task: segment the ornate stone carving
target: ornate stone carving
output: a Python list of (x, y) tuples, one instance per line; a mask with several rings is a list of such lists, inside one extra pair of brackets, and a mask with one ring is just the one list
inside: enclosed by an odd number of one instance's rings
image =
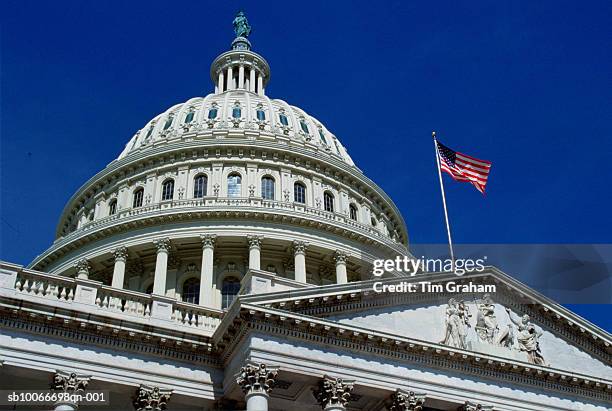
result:
[(299, 253), (303, 254), (305, 253), (308, 246), (308, 243), (303, 241), (299, 241), (295, 240), (293, 243), (293, 253), (295, 254), (299, 254)]
[(52, 389), (57, 391), (74, 393), (77, 392), (81, 392), (85, 390), (91, 378), (90, 376), (83, 375), (72, 372), (66, 372), (57, 370), (54, 376), (52, 385)]
[(286, 190), (283, 190), (283, 194), (285, 202), (289, 202), (290, 200), (290, 191), (288, 189), (284, 189)]
[(346, 253), (339, 251), (341, 250), (336, 250), (334, 254), (333, 258), (336, 264), (346, 264), (347, 260), (348, 257)]
[(136, 393), (136, 397), (133, 403), (134, 406), (137, 411), (158, 411), (165, 410), (168, 402), (172, 394), (172, 390), (165, 389), (161, 389), (158, 387), (154, 387), (141, 384)]
[(113, 254), (115, 262), (116, 261), (124, 261), (124, 263), (127, 259), (128, 252), (126, 247), (122, 246), (112, 249), (111, 253)]
[(263, 240), (263, 236), (252, 235), (248, 235), (247, 237), (247, 241), (249, 246), (249, 248), (261, 248), (262, 240)]
[(220, 186), (220, 185), (216, 183), (216, 184), (213, 185), (213, 194), (216, 198), (217, 197), (219, 196)]
[(487, 343), (501, 346), (511, 348), (513, 344), (514, 337), (512, 327), (508, 326), (500, 326), (495, 315), (495, 305), (489, 293), (486, 293), (481, 300), (476, 303), (477, 309), (477, 317), (475, 329), (477, 335), (480, 340)]
[(263, 393), (268, 394), (274, 386), (276, 377), (278, 372), (278, 367), (269, 367), (264, 364), (247, 363), (235, 377), (237, 383), (245, 394), (254, 393)]
[(77, 261), (74, 266), (77, 272), (77, 277), (82, 278), (88, 278), (90, 271), (90, 266), (89, 261), (83, 258)]
[(388, 407), (388, 411), (422, 411), (426, 396), (425, 394), (416, 394), (412, 391), (408, 392), (398, 389), (391, 397), (391, 403)]
[(216, 239), (216, 235), (212, 234), (206, 234), (200, 236), (203, 248), (214, 248), (215, 243)]
[(338, 407), (345, 407), (351, 399), (351, 393), (353, 389), (354, 381), (350, 380), (344, 380), (340, 378), (335, 378), (325, 375), (323, 379), (319, 381), (319, 384), (317, 388), (313, 390), (313, 394), (320, 406), (324, 409), (335, 406)]
[(538, 365), (546, 365), (540, 350), (539, 342), (539, 338), (542, 334), (541, 330), (537, 330), (534, 324), (530, 322), (530, 317), (526, 314), (519, 318), (506, 307), (506, 310), (512, 323), (516, 326), (518, 330), (516, 336), (518, 346), (519, 350), (527, 353), (529, 362)]
[(493, 411), (493, 407), (492, 406), (482, 405), (481, 404), (468, 401), (466, 401), (464, 405), (460, 407), (458, 411)]
[(157, 249), (157, 252), (169, 252), (171, 247), (171, 244), (169, 238), (161, 238), (163, 239), (158, 239), (153, 242)]
[(255, 195), (255, 187), (256, 189), (255, 185), (252, 184), (248, 186), (249, 192), (249, 197), (254, 197)]
[(469, 320), (470, 315), (467, 307), (463, 301), (458, 301), (453, 298), (451, 298), (448, 303), (446, 310), (445, 330), (444, 337), (441, 343), (446, 345), (463, 349), (467, 349), (466, 339), (467, 333), (467, 329), (470, 325)]

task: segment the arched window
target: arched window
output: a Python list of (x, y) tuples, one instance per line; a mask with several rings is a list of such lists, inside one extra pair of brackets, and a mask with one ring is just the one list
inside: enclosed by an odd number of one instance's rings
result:
[(324, 196), (324, 207), (325, 211), (332, 212), (334, 211), (334, 196), (330, 193), (325, 191)]
[(207, 176), (205, 175), (199, 175), (194, 178), (194, 192), (193, 197), (196, 198), (201, 198), (207, 195)]
[(260, 121), (264, 121), (265, 119), (265, 112), (261, 109), (257, 109), (256, 114), (258, 120)]
[(222, 287), (222, 309), (228, 308), (237, 296), (240, 289), (240, 282), (237, 278), (233, 277), (228, 277), (223, 280)]
[(358, 219), (357, 216), (357, 212), (358, 212), (357, 208), (354, 204), (350, 204), (349, 209), (349, 215), (351, 219), (356, 221)]
[(140, 189), (135, 190), (133, 194), (133, 208), (141, 207), (143, 205), (143, 201), (144, 189), (142, 188), (138, 188)]
[(232, 110), (232, 117), (235, 118), (241, 118), (241, 108), (238, 106), (234, 106)]
[(193, 121), (194, 116), (194, 112), (190, 112), (186, 115), (184, 123), (191, 123), (189, 122)]
[(282, 125), (287, 126), (288, 126), (288, 120), (287, 116), (283, 113), (279, 113), (279, 119)]
[(235, 173), (234, 174), (230, 174), (228, 177), (228, 197), (240, 197), (241, 193), (241, 177), (239, 174)]
[(209, 110), (208, 115), (208, 119), (214, 119), (216, 118), (218, 113), (218, 109), (215, 107), (213, 107)]
[(294, 185), (294, 202), (305, 204), (306, 200), (306, 188), (302, 183), (296, 182)]
[(174, 180), (170, 179), (165, 181), (162, 185), (162, 201), (166, 200), (170, 200), (173, 199), (174, 187)]
[(199, 278), (189, 278), (183, 283), (181, 295), (182, 301), (195, 304), (199, 304), (200, 282)]
[(275, 194), (275, 179), (269, 176), (266, 176), (262, 178), (261, 183), (261, 195), (263, 199), (272, 200), (274, 200)]
[(117, 208), (117, 201), (118, 200), (114, 199), (110, 201), (109, 206), (109, 215), (113, 215), (116, 214)]

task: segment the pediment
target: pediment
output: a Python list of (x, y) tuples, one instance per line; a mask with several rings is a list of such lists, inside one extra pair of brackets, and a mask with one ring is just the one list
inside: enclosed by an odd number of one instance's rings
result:
[[(266, 305), (325, 319), (337, 323), (487, 355), (611, 380), (612, 374), (609, 334), (496, 269), (490, 269), (487, 273), (462, 277), (461, 282), (479, 284), (496, 284), (496, 291), (486, 298), (483, 292), (433, 293), (373, 293), (372, 281), (365, 281), (358, 285), (319, 287), (291, 293), (284, 298), (270, 294), (266, 297), (262, 296), (259, 302)], [(457, 281), (457, 277), (448, 277), (448, 273), (428, 274), (428, 281), (443, 283), (450, 279)], [(382, 280), (388, 284), (398, 283), (398, 279)]]

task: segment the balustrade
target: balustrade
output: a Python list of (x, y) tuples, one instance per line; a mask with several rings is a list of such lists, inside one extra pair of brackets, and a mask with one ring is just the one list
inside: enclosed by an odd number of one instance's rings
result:
[(18, 273), (14, 289), (21, 293), (28, 294), (51, 299), (70, 301), (74, 300), (76, 284), (74, 279), (65, 277), (61, 277), (40, 273), (36, 273), (23, 271)]

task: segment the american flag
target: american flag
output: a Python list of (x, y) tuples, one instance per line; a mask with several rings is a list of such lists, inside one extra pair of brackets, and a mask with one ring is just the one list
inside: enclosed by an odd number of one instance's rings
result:
[(472, 183), (480, 192), (484, 194), (485, 188), (492, 163), (488, 161), (475, 158), (455, 151), (436, 141), (440, 163), (441, 170), (446, 172), (452, 176), (457, 181), (463, 181)]

